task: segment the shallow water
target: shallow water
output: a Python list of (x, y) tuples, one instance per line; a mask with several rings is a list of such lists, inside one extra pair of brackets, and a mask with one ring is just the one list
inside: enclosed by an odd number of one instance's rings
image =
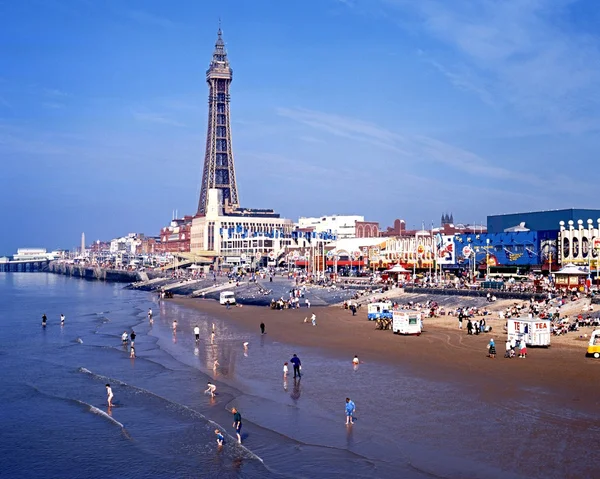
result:
[[(75, 477), (393, 477), (412, 478), (435, 477), (585, 477), (586, 456), (580, 449), (574, 457), (568, 445), (593, 442), (598, 433), (597, 423), (583, 412), (556, 407), (541, 391), (532, 392), (529, 403), (483, 398), (468, 383), (434, 382), (419, 378), (402, 367), (366, 362), (353, 369), (350, 351), (347, 359), (309, 348), (296, 348), (270, 340), (269, 335), (249, 334), (230, 324), (167, 302), (157, 305), (149, 294), (124, 290), (121, 286), (51, 275), (0, 273), (0, 347), (2, 391), (0, 458), (3, 477)], [(296, 352), (303, 362), (303, 379), (283, 378), (282, 365)], [(237, 406), (244, 419), (243, 446), (235, 445), (230, 407)], [(137, 358), (132, 361), (119, 339), (122, 331), (135, 329)], [(353, 427), (345, 427), (344, 400), (348, 395), (356, 402), (358, 421)], [(104, 384), (111, 383), (117, 406), (107, 410)], [(209, 379), (216, 383), (218, 394), (213, 401), (203, 393)], [(226, 446), (219, 450), (215, 442), (214, 428), (226, 432)], [(153, 308), (155, 320), (151, 326), (145, 317), (148, 306)], [(201, 341), (194, 342), (193, 325), (201, 327)], [(217, 330), (214, 345), (209, 341), (212, 322)], [(45, 330), (40, 325), (44, 311), (50, 320)], [(65, 327), (59, 326), (59, 314), (66, 314)], [(177, 333), (173, 333), (172, 320), (178, 320)], [(562, 451), (570, 451), (566, 461)], [(215, 358), (220, 365), (213, 371)]]

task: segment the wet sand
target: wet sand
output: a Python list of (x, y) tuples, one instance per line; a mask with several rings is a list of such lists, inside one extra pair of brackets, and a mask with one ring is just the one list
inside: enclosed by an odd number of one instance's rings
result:
[[(246, 306), (227, 309), (212, 300), (177, 298), (176, 303), (231, 321), (250, 332), (258, 332), (261, 321), (265, 323), (269, 339), (300, 346), (314, 347), (337, 358), (347, 357), (350, 363), (355, 354), (364, 362), (380, 362), (401, 366), (407, 373), (433, 380), (458, 382), (485, 398), (510, 397), (517, 401), (531, 398), (531, 391), (535, 389), (545, 390), (544, 400), (567, 406), (576, 405), (577, 409), (587, 413), (596, 411), (600, 403), (598, 384), (600, 377), (600, 362), (585, 357), (587, 341), (578, 339), (579, 335), (588, 333), (594, 328), (585, 328), (577, 333), (570, 333), (566, 338), (554, 337), (550, 348), (528, 348), (528, 358), (504, 359), (506, 334), (503, 330), (504, 320), (497, 319), (497, 315), (485, 319), (494, 328), (492, 333), (468, 336), (465, 329), (459, 331), (457, 318), (445, 317), (425, 320), (422, 336), (403, 336), (375, 329), (375, 322), (366, 320), (366, 309), (362, 308), (355, 316), (340, 307), (329, 307), (279, 311), (261, 307)], [(497, 354), (495, 359), (487, 358), (487, 345), (491, 337), (495, 339)], [(312, 312), (317, 315), (317, 327), (309, 324)]]

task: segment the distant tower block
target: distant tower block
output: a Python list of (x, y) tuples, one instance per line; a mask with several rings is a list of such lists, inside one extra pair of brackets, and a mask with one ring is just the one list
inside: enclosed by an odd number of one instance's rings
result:
[(239, 199), (236, 181), (232, 149), (230, 125), (230, 95), (229, 90), (233, 73), (228, 61), (220, 27), (211, 63), (206, 73), (206, 79), (209, 87), (208, 110), (208, 123), (205, 156), (198, 210), (198, 215), (204, 215), (206, 211), (208, 190), (214, 188), (221, 190), (223, 204), (226, 209), (239, 207)]
[(82, 233), (81, 240), (81, 254), (82, 256), (85, 252), (85, 233)]

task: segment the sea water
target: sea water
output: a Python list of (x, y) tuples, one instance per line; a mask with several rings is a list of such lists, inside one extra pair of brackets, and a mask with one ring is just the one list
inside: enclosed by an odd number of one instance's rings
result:
[[(122, 285), (83, 280), (42, 273), (0, 274), (0, 427), (0, 466), (2, 477), (131, 477), (183, 478), (192, 477), (305, 478), (366, 477), (503, 477), (566, 477), (561, 469), (544, 467), (503, 464), (505, 456), (515, 449), (503, 439), (524, 431), (543, 443), (539, 448), (529, 447), (527, 451), (542, 454), (544, 441), (552, 441), (554, 447), (565, 447), (572, 438), (557, 423), (541, 423), (524, 404), (529, 416), (516, 414), (513, 406), (485, 404), (452, 383), (425, 381), (400, 368), (368, 361), (353, 369), (350, 358), (339, 358), (322, 351), (271, 341), (268, 335), (247, 333), (224, 321), (162, 301), (159, 305), (153, 295), (124, 289)], [(303, 361), (303, 379), (283, 378), (282, 366), (296, 352)], [(241, 411), (244, 421), (242, 446), (236, 444), (230, 409), (235, 406)], [(356, 401), (358, 420), (354, 426), (345, 426), (344, 404), (346, 395)], [(121, 333), (136, 330), (136, 359), (130, 359), (128, 348), (121, 344)], [(109, 409), (106, 404), (105, 383), (111, 383), (116, 405)], [(217, 396), (213, 399), (203, 393), (209, 380), (217, 384)], [(226, 435), (225, 447), (217, 447), (214, 430), (218, 428)], [(194, 341), (193, 326), (201, 328), (201, 341)], [(145, 315), (151, 306), (155, 314), (152, 325)], [(47, 327), (41, 328), (42, 313), (48, 315)], [(213, 323), (216, 331), (214, 342), (209, 341)], [(60, 314), (66, 314), (65, 325), (60, 325)]]

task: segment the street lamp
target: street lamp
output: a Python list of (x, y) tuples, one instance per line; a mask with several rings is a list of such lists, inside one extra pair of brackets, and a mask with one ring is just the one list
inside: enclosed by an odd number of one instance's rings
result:
[(489, 254), (490, 242), (490, 238), (486, 238), (486, 280), (489, 280), (490, 269), (489, 264)]

